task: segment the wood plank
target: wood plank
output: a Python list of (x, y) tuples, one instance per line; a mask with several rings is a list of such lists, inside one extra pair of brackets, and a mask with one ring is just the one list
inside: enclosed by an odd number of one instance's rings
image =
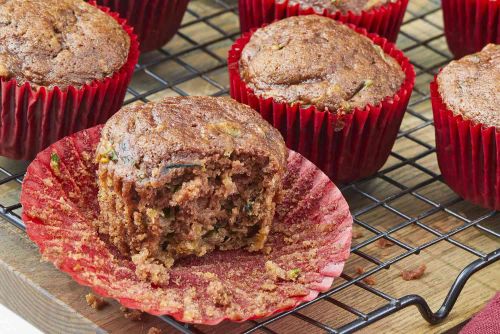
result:
[[(145, 315), (142, 322), (133, 322), (124, 318), (116, 301), (101, 311), (92, 310), (83, 299), (90, 290), (79, 285), (47, 263), (41, 263), (37, 248), (24, 234), (0, 218), (0, 301), (24, 316), (32, 323), (47, 332), (67, 332), (78, 333), (99, 332), (122, 333), (145, 333), (153, 326), (163, 329), (167, 334), (177, 332), (155, 317)], [(376, 288), (396, 298), (411, 294), (422, 295), (434, 311), (439, 307), (458, 273), (477, 257), (443, 239), (416, 255), (412, 255), (375, 274)], [(410, 187), (429, 181), (427, 186), (417, 188), (417, 194), (437, 203), (454, 203), (447, 208), (472, 220), (488, 212), (461, 200), (441, 181), (432, 179), (432, 174), (439, 174), (436, 156), (425, 147), (408, 138), (402, 137), (395, 143), (394, 152), (409, 160), (420, 154), (425, 155), (415, 162), (425, 170), (406, 164), (370, 181), (358, 183), (355, 189), (349, 189), (344, 193), (354, 213), (374, 202), (359, 192), (365, 192), (381, 200), (398, 193), (403, 189), (397, 186)], [(471, 317), (500, 289), (499, 262), (475, 274), (465, 287), (451, 314), (441, 325), (429, 326), (413, 306), (377, 322), (360, 332), (365, 333), (391, 332), (426, 333), (440, 333), (455, 327)], [(411, 247), (419, 246), (436, 239), (435, 235), (408, 221), (413, 219), (444, 234), (464, 224), (461, 220), (441, 210), (422, 218), (422, 212), (428, 212), (433, 206), (418, 198), (415, 194), (410, 193), (355, 217), (383, 233), (398, 226), (406, 226), (390, 235)], [(278, 333), (324, 333), (303, 319), (312, 319), (333, 327), (344, 325), (357, 317), (327, 301), (321, 301), (300, 311), (300, 316), (288, 316), (271, 324), (269, 328)], [(352, 286), (334, 295), (335, 299), (366, 313), (385, 305), (385, 300), (360, 287)], [(227, 39), (209, 46), (204, 50), (196, 50), (182, 55), (179, 59), (201, 72), (212, 67), (218, 62), (206, 53), (206, 49), (224, 59), (232, 40)], [(499, 248), (499, 241), (472, 227), (454, 235), (454, 239), (485, 254)], [(169, 81), (193, 74), (173, 59), (151, 67), (151, 71)], [(407, 251), (399, 246), (382, 249), (375, 242), (360, 249), (364, 254), (387, 262), (403, 254)], [(423, 46), (417, 46), (407, 53), (415, 63), (428, 67), (443, 61), (444, 57)], [(182, 29), (183, 33), (200, 42), (222, 36), (203, 22)], [(191, 94), (211, 94), (219, 89), (196, 76), (177, 87)], [(403, 31), (425, 40), (440, 31), (420, 19), (403, 27)], [(202, 331), (208, 333), (237, 333), (250, 328), (252, 324), (224, 323), (218, 326), (197, 326)], [(15, 181), (0, 187), (0, 204), (9, 205), (17, 203), (20, 187)], [(143, 71), (136, 74), (132, 83), (133, 88), (140, 93), (146, 92), (159, 84)], [(402, 280), (399, 275), (402, 270), (414, 267), (422, 262), (427, 265), (427, 272), (420, 280), (408, 282)], [(346, 264), (345, 273), (355, 276), (357, 267), (370, 270), (375, 265), (354, 253)], [(190, 3), (191, 10), (207, 15), (222, 9), (211, 0), (197, 0)], [(238, 31), (237, 15), (228, 13), (211, 21), (231, 33)], [(416, 15), (438, 6), (433, 0), (412, 0), (408, 8)], [(429, 145), (434, 145), (434, 128), (429, 125), (412, 133), (413, 137)], [(164, 48), (171, 54), (193, 46), (178, 36)], [(206, 77), (228, 87), (227, 70), (223, 68), (207, 73)], [(432, 118), (429, 100), (425, 100), (412, 106), (412, 111), (428, 118)], [(422, 125), (423, 120), (407, 113), (401, 127), (403, 131)], [(417, 88), (425, 93), (432, 75), (425, 73), (417, 76)], [(0, 158), (0, 166), (20, 172), (26, 165)], [(148, 98), (155, 101), (165, 96), (179, 95), (173, 89), (165, 89)], [(153, 62), (165, 56), (158, 52), (152, 52), (142, 57), (142, 62)], [(405, 48), (416, 44), (411, 39), (401, 34), (397, 45)], [(433, 48), (448, 53), (443, 36), (432, 43)], [(430, 22), (442, 27), (441, 10), (428, 17)], [(355, 244), (373, 237), (374, 233), (357, 226), (364, 235)], [(401, 161), (391, 156), (384, 168), (396, 166)], [(487, 222), (498, 227), (498, 221), (491, 217)], [(195, 19), (193, 15), (186, 14), (185, 23)], [(411, 100), (417, 101), (423, 97), (415, 93)], [(338, 278), (334, 287), (345, 282)]]

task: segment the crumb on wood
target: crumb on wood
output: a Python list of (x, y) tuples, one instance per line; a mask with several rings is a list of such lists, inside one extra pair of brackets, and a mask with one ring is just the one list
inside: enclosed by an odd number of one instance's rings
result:
[(85, 297), (87, 304), (94, 309), (99, 310), (100, 310), (108, 304), (102, 297), (97, 296), (92, 293), (90, 293), (85, 296)]
[(403, 270), (400, 275), (405, 281), (415, 280), (421, 278), (424, 274), (426, 270), (426, 265), (423, 263), (416, 268), (415, 269)]
[(359, 229), (353, 229), (352, 232), (352, 239), (358, 239), (364, 236), (364, 233)]
[[(368, 276), (369, 277), (365, 277), (362, 281), (367, 284), (370, 285), (375, 285), (376, 283), (376, 281), (374, 277)], [(359, 266), (357, 267), (356, 268), (356, 273), (360, 275), (365, 273), (365, 269)]]
[(130, 309), (129, 309), (122, 306), (121, 305), (120, 310), (124, 313), (124, 317), (127, 319), (134, 321), (138, 321), (142, 320), (142, 312), (138, 310)]
[(162, 332), (161, 330), (155, 327), (151, 327), (148, 331), (147, 334), (161, 334)]
[(377, 241), (377, 246), (382, 249), (387, 248), (394, 246), (394, 243), (384, 238), (382, 238)]
[(364, 278), (363, 281), (365, 283), (372, 286), (377, 284), (375, 283), (377, 283), (374, 277), (369, 276), (369, 277)]

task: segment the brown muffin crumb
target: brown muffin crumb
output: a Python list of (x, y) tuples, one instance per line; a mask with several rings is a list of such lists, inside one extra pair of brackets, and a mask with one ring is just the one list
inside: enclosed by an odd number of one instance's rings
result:
[(382, 238), (377, 240), (377, 246), (382, 249), (387, 248), (394, 246), (394, 244), (393, 242), (388, 240), (384, 238)]
[(97, 296), (92, 293), (90, 293), (85, 296), (85, 297), (87, 304), (91, 307), (97, 310), (100, 310), (109, 304), (101, 297)]
[(130, 39), (128, 35), (115, 19), (93, 6), (81, 0), (10, 0), (0, 2), (0, 76), (8, 79), (15, 78), (19, 84), (30, 82), (34, 87), (45, 86), (50, 88), (57, 86), (64, 89), (70, 86), (78, 87), (96, 80), (100, 80), (111, 75), (120, 69), (127, 61), (130, 45)]
[(133, 321), (141, 321), (143, 312), (140, 311), (135, 309), (129, 309), (125, 307), (121, 306), (119, 310), (123, 312), (125, 318), (130, 320)]
[(311, 105), (334, 112), (340, 111), (347, 113), (358, 107), (362, 108), (369, 104), (375, 105), (388, 96), (393, 96), (402, 85), (405, 75), (397, 61), (389, 56), (369, 39), (344, 25), (331, 19), (315, 15), (291, 17), (278, 21), (256, 31), (244, 48), (239, 62), (240, 74), (244, 82), (259, 96), (291, 104), (298, 103), (304, 108)]
[[(370, 285), (376, 285), (376, 280), (374, 277), (370, 276), (367, 276), (369, 277), (365, 277), (362, 281), (367, 284)], [(359, 266), (357, 267), (356, 268), (356, 273), (360, 275), (365, 273), (365, 269)]]
[(148, 331), (147, 334), (162, 334), (162, 331), (159, 329), (155, 327), (151, 327)]
[(483, 48), (480, 52), (466, 56), (458, 60), (450, 62), (441, 72), (437, 77), (438, 89), (445, 105), (456, 115), (462, 115), (465, 119), (469, 119), (476, 123), (480, 123), (486, 126), (492, 126), (500, 130), (500, 45), (489, 44)]
[[(344, 14), (350, 11), (355, 14), (359, 14), (362, 10), (367, 10), (385, 5), (387, 3), (391, 0), (289, 0), (289, 5), (299, 4), (302, 8), (306, 9), (312, 7), (317, 14), (322, 14), (325, 9), (331, 13), (339, 11)], [(278, 2), (283, 2), (282, 0)]]
[(415, 280), (421, 278), (424, 274), (426, 270), (426, 265), (423, 263), (418, 266), (418, 267), (414, 269), (404, 270), (400, 273), (400, 276), (406, 281)]
[(352, 239), (358, 239), (363, 237), (364, 235), (364, 233), (359, 229), (353, 229), (352, 232)]

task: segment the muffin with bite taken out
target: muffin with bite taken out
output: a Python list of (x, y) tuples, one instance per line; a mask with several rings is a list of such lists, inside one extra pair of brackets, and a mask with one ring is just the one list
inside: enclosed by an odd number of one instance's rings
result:
[(144, 105), (125, 107), (110, 119), (104, 127), (97, 151), (100, 218), (96, 223), (100, 233), (106, 235), (122, 254), (131, 257), (136, 266), (136, 273), (141, 279), (158, 284), (168, 281), (168, 270), (177, 259), (191, 255), (201, 256), (216, 249), (224, 250), (244, 248), (250, 251), (265, 251), (265, 242), (271, 227), (286, 165), (287, 151), (281, 135), (257, 113), (248, 107), (228, 98), (194, 97), (178, 97)]

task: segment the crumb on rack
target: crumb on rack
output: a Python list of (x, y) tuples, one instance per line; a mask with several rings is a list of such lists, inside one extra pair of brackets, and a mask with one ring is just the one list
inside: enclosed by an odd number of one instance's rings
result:
[(97, 296), (92, 293), (90, 293), (85, 296), (85, 297), (87, 304), (91, 307), (97, 310), (100, 310), (108, 304), (102, 297)]
[(121, 305), (120, 310), (124, 313), (124, 317), (127, 319), (134, 321), (138, 321), (142, 320), (142, 312), (138, 310), (130, 309), (129, 309), (122, 306)]
[[(370, 285), (376, 285), (376, 281), (374, 277), (368, 276), (369, 277), (365, 277), (362, 281), (367, 284)], [(356, 273), (360, 275), (365, 273), (365, 269), (359, 266), (357, 267), (356, 268)]]
[(424, 274), (426, 269), (426, 265), (423, 263), (416, 268), (414, 269), (403, 270), (400, 274), (403, 279), (403, 280), (407, 281), (414, 280), (421, 278)]
[(147, 334), (161, 334), (162, 332), (161, 330), (155, 327), (151, 327), (148, 331)]
[(394, 243), (384, 238), (382, 238), (377, 241), (377, 246), (382, 249), (387, 248), (394, 246)]
[(364, 233), (359, 229), (353, 229), (352, 232), (352, 239), (358, 239), (364, 236)]

